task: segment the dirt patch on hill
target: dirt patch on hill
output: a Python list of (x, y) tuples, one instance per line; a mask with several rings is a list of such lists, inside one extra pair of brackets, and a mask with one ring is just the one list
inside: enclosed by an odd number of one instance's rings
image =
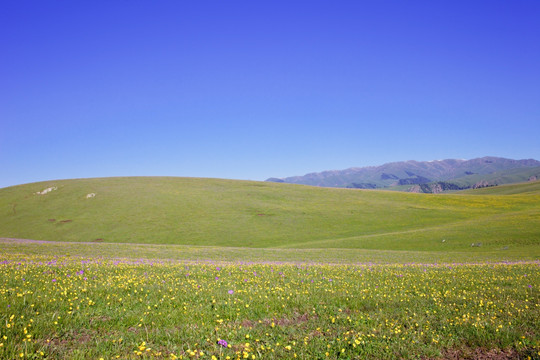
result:
[(52, 186), (52, 187), (47, 188), (41, 191), (36, 192), (35, 194), (40, 195), (44, 195), (49, 193), (58, 189), (56, 186)]

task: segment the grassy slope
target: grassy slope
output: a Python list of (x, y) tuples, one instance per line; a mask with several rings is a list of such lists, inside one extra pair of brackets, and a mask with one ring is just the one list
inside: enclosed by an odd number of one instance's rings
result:
[(490, 187), (483, 188), (477, 189), (473, 189), (460, 191), (461, 194), (482, 195), (530, 195), (532, 196), (540, 194), (540, 181), (536, 181), (534, 182), (527, 182)]
[[(538, 258), (540, 244), (540, 182), (514, 187), (504, 196), (503, 186), (469, 194), (434, 195), (321, 188), (287, 184), (195, 178), (136, 177), (50, 181), (0, 189), (0, 236), (46, 240), (91, 242), (101, 238), (103, 242), (216, 246), (258, 248), (327, 248), (422, 251), (452, 251), (482, 254), (508, 248), (507, 253), (526, 254), (528, 258)], [(59, 189), (42, 196), (34, 194), (51, 186)], [(95, 198), (85, 199), (87, 193), (96, 193)], [(480, 243), (483, 247), (471, 247), (471, 243)]]

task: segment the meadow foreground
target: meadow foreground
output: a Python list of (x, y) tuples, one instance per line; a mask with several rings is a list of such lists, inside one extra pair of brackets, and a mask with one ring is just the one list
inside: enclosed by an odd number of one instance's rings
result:
[(494, 358), (540, 358), (539, 262), (464, 264), (335, 265), (262, 263), (189, 263), (176, 261), (126, 260), (98, 257), (23, 255), (3, 253), (0, 266), (0, 358), (65, 359), (257, 359), (396, 359), (474, 358), (480, 354)]

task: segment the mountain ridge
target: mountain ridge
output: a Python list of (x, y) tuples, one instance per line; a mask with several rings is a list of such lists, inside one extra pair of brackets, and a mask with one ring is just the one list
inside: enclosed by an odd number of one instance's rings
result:
[[(290, 183), (326, 187), (377, 189), (383, 189), (422, 192), (436, 192), (465, 189), (481, 186), (492, 186), (517, 182), (526, 181), (531, 177), (540, 178), (540, 161), (533, 159), (523, 159), (519, 160), (497, 157), (488, 156), (469, 160), (461, 159), (450, 159), (426, 161), (418, 161), (412, 160), (397, 162), (392, 162), (377, 166), (353, 167), (342, 170), (331, 170), (309, 173), (302, 176), (294, 176), (282, 178), (270, 178), (265, 181)], [(507, 171), (513, 173), (512, 177), (504, 176)], [(426, 184), (430, 184), (433, 186), (420, 186)], [(515, 169), (522, 169), (521, 173)], [(498, 174), (495, 178), (492, 174)]]

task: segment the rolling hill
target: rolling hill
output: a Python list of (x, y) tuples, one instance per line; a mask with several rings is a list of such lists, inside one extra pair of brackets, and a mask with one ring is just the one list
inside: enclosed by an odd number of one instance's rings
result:
[(515, 160), (496, 157), (485, 157), (469, 160), (452, 159), (421, 162), (416, 161), (396, 162), (390, 163), (375, 167), (350, 168), (345, 170), (327, 171), (279, 179), (270, 177), (267, 181), (299, 184), (327, 187), (337, 187), (371, 189), (382, 189), (430, 193), (460, 190), (469, 188), (491, 186), (520, 182), (540, 178), (540, 161), (531, 159), (525, 160)]
[(325, 188), (266, 182), (191, 178), (147, 177), (62, 180), (28, 184), (0, 189), (0, 237), (72, 242), (107, 243), (159, 244), (284, 249), (357, 249), (415, 251), (516, 251), (538, 257), (540, 245), (540, 182), (475, 190), (470, 193), (443, 194), (439, 195), (398, 192)]

